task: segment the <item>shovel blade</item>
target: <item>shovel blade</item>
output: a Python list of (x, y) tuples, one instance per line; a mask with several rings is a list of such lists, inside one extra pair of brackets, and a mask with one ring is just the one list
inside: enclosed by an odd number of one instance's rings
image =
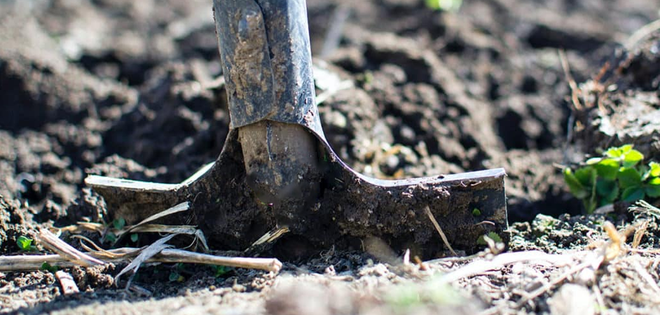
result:
[(248, 248), (251, 244), (278, 224), (278, 216), (287, 211), (290, 234), (317, 249), (359, 247), (362, 239), (378, 237), (396, 251), (410, 250), (422, 257), (434, 257), (447, 249), (428, 215), (430, 211), (454, 249), (471, 252), (482, 246), (478, 244), (479, 238), (492, 232), (507, 240), (507, 216), (504, 183), (505, 173), (503, 168), (457, 174), (401, 180), (379, 180), (356, 173), (342, 162), (331, 150), (326, 150), (325, 176), (321, 183), (322, 193), (312, 208), (290, 210), (261, 203), (253, 196), (247, 181), (236, 130), (231, 130), (222, 153), (216, 161), (180, 184), (163, 184), (89, 176), (85, 182), (105, 198), (111, 216), (125, 218), (128, 225), (132, 224), (179, 203), (187, 201), (191, 202), (191, 211), (171, 218), (164, 218), (161, 223), (169, 224), (196, 223), (203, 231), (212, 247), (241, 250)]

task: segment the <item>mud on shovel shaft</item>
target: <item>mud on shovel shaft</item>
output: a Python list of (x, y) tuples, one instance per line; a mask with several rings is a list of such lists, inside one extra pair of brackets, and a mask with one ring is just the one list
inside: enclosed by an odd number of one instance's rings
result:
[(311, 55), (304, 0), (214, 0), (216, 26), (227, 89), (232, 128), (238, 128), (248, 183), (259, 202), (274, 206), (281, 219), (294, 219), (294, 211), (313, 206), (318, 194), (320, 178), (316, 140), (301, 124), (306, 119), (317, 119), (318, 115), (314, 100), (314, 88), (311, 70)]

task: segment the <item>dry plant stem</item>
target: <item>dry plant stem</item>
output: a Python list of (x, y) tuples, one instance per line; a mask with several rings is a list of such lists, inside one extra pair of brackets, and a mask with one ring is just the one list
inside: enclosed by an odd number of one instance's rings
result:
[(625, 50), (631, 50), (635, 48), (639, 43), (641, 41), (648, 36), (659, 29), (660, 29), (660, 20), (656, 20), (639, 29), (632, 34), (624, 44)]
[(277, 227), (273, 229), (266, 233), (252, 244), (250, 247), (251, 248), (267, 243), (273, 242), (278, 239), (282, 236), (290, 231), (288, 227), (284, 226), (285, 227)]
[(580, 102), (578, 96), (579, 88), (576, 83), (570, 72), (570, 68), (566, 54), (563, 50), (558, 50), (558, 53), (560, 60), (566, 79), (567, 79), (572, 93), (571, 94), (572, 103), (574, 106), (573, 110), (581, 111), (584, 107)]
[(439, 225), (437, 221), (433, 215), (429, 207), (430, 206), (425, 206), (425, 211), (435, 228), (442, 239), (444, 243), (450, 251), (454, 256), (458, 256), (458, 255), (453, 249), (449, 243), (446, 237), (446, 236)]
[(101, 265), (106, 263), (79, 251), (60, 239), (48, 230), (43, 229), (38, 233), (38, 238), (44, 247), (56, 253), (70, 261), (75, 263), (80, 266), (89, 267), (95, 265)]
[(202, 264), (219, 265), (233, 267), (264, 270), (277, 273), (281, 270), (282, 264), (278, 259), (272, 258), (254, 258), (232, 257), (222, 257), (176, 249), (166, 249), (152, 259), (153, 261), (171, 263), (191, 263)]
[(547, 292), (553, 288), (553, 287), (562, 282), (572, 275), (576, 274), (582, 270), (586, 268), (592, 267), (595, 263), (592, 261), (588, 261), (580, 264), (570, 269), (562, 275), (541, 287), (522, 297), (522, 299), (517, 303), (516, 307), (519, 308), (523, 307), (526, 304), (537, 297)]
[(524, 252), (520, 252), (504, 253), (496, 256), (491, 260), (481, 260), (472, 262), (457, 270), (446, 274), (442, 276), (441, 281), (448, 282), (452, 282), (464, 278), (484, 273), (490, 270), (498, 269), (510, 264), (521, 262), (531, 262), (548, 263), (552, 265), (565, 265), (570, 264), (573, 260), (572, 255), (559, 255), (549, 254), (539, 251), (526, 251)]
[(181, 203), (174, 206), (161, 212), (159, 212), (126, 229), (127, 230), (123, 233), (127, 233), (145, 224), (167, 216), (173, 214), (180, 212), (190, 210), (190, 203), (186, 201), (186, 202)]
[(633, 249), (637, 248), (641, 242), (641, 240), (645, 233), (648, 227), (649, 221), (650, 220), (645, 220), (636, 230), (634, 234), (632, 246)]
[[(278, 259), (272, 258), (247, 258), (218, 256), (198, 253), (176, 249), (164, 249), (157, 255), (144, 262), (190, 263), (220, 265), (241, 268), (256, 269), (277, 272), (282, 269), (282, 264)], [(77, 266), (77, 263), (69, 261), (64, 257), (57, 254), (52, 254), (48, 255), (6, 256), (0, 256), (0, 271), (4, 272), (8, 271), (37, 270), (45, 263), (62, 268)], [(136, 256), (140, 252), (141, 248), (118, 248), (120, 249), (109, 250), (105, 252), (90, 252), (89, 255), (104, 259), (109, 263), (128, 263), (129, 259)], [(110, 258), (109, 254), (115, 256)]]
[(127, 288), (129, 287), (135, 274), (143, 263), (163, 250), (173, 246), (165, 244), (177, 234), (170, 234), (160, 239), (139, 251), (139, 255), (128, 265), (123, 269), (115, 277), (115, 283), (118, 283), (120, 276), (127, 272), (132, 270), (134, 272), (129, 279), (127, 284)]
[(4, 272), (11, 271), (34, 270), (38, 270), (45, 263), (62, 268), (77, 266), (78, 264), (69, 261), (65, 258), (57, 254), (52, 254), (48, 255), (39, 255), (17, 256), (0, 256), (0, 271)]
[(633, 263), (633, 265), (636, 271), (649, 285), (654, 292), (654, 293), (656, 297), (660, 296), (660, 288), (653, 278), (648, 272), (645, 268), (643, 268), (637, 261)]

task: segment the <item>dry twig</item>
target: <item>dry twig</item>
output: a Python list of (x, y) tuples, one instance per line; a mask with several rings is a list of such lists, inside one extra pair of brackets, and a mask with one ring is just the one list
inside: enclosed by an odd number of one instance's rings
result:
[(490, 260), (481, 260), (472, 262), (459, 269), (444, 275), (441, 280), (445, 282), (452, 282), (464, 278), (480, 274), (492, 270), (496, 270), (508, 265), (521, 262), (535, 262), (541, 264), (550, 264), (556, 266), (568, 265), (573, 262), (573, 255), (564, 255), (550, 254), (539, 251), (526, 251), (524, 252), (513, 252), (500, 254), (494, 257)]
[(163, 250), (173, 246), (165, 244), (177, 234), (171, 234), (162, 238), (140, 251), (140, 254), (127, 266), (119, 272), (115, 278), (115, 283), (118, 283), (120, 276), (129, 271), (133, 270), (133, 275), (129, 279), (127, 284), (127, 288), (130, 287), (133, 277), (138, 270), (140, 266), (144, 263), (150, 258), (161, 252)]
[[(281, 270), (282, 264), (278, 259), (272, 258), (251, 258), (219, 256), (199, 253), (177, 249), (164, 249), (158, 254), (146, 260), (146, 263), (154, 262), (171, 263), (185, 263), (218, 265), (241, 268), (246, 268), (263, 270), (277, 273)], [(48, 255), (0, 256), (0, 271), (4, 272), (9, 271), (34, 270), (39, 270), (44, 263), (61, 268), (73, 267), (79, 265), (58, 254), (51, 254)], [(103, 259), (109, 263), (128, 263), (130, 259), (138, 255), (143, 248), (133, 248), (128, 247), (116, 249), (99, 251), (93, 251), (86, 253), (97, 258)]]
[(38, 235), (38, 238), (44, 247), (56, 253), (70, 261), (85, 267), (104, 264), (104, 262), (79, 251), (60, 239), (52, 233), (45, 229), (41, 229)]

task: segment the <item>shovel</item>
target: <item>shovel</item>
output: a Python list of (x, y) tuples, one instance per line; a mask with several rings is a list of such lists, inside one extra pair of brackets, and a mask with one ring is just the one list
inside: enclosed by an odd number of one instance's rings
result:
[(182, 183), (168, 184), (136, 181), (90, 175), (84, 182), (105, 198), (110, 214), (132, 224), (182, 202), (188, 202), (192, 210), (167, 219), (176, 223), (196, 223), (214, 247), (241, 250), (265, 243), (272, 244), (280, 235), (286, 235), (275, 243), (293, 257), (299, 257), (309, 249), (362, 247), (366, 239), (377, 238), (396, 251), (411, 249), (421, 257), (432, 257), (453, 247), (467, 251), (475, 250), (481, 237), (494, 233), (506, 240), (507, 216), (503, 169), (496, 169), (400, 180), (379, 180), (355, 172), (337, 156), (326, 140), (316, 106), (305, 0), (214, 0), (214, 14), (227, 91), (231, 121), (228, 135), (221, 153), (215, 162), (208, 164)]

